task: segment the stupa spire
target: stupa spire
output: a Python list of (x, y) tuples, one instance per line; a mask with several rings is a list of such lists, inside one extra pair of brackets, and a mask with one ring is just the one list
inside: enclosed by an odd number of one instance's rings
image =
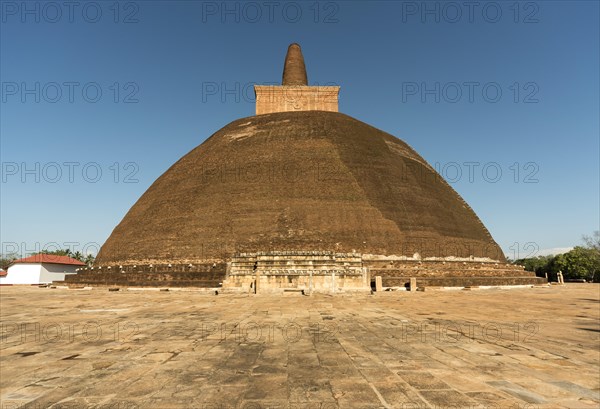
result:
[(284, 86), (291, 85), (299, 85), (307, 86), (308, 84), (306, 69), (300, 45), (296, 43), (292, 43), (288, 48), (284, 66), (282, 85)]
[(321, 111), (338, 112), (338, 104), (339, 86), (309, 86), (306, 71), (304, 60), (300, 46), (296, 43), (291, 43), (288, 48), (283, 71), (282, 85), (254, 85), (256, 100), (256, 115), (260, 115), (278, 112), (307, 111)]

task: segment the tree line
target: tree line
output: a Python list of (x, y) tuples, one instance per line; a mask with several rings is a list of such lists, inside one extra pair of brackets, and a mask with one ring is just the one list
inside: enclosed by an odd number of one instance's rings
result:
[(524, 266), (525, 270), (535, 272), (537, 276), (542, 277), (547, 276), (552, 281), (557, 281), (557, 272), (562, 272), (565, 280), (585, 280), (589, 282), (600, 282), (600, 231), (595, 231), (592, 236), (583, 236), (584, 245), (575, 247), (566, 253), (556, 255), (540, 256), (515, 260), (511, 263)]

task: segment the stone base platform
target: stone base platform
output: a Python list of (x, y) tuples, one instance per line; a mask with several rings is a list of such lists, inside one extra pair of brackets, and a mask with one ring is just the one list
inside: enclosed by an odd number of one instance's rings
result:
[[(471, 258), (421, 259), (417, 257), (375, 256), (356, 253), (339, 253), (327, 251), (274, 251), (253, 253), (238, 253), (227, 262), (211, 262), (182, 264), (107, 265), (79, 269), (78, 274), (65, 276), (65, 281), (54, 283), (69, 286), (122, 287), (222, 288), (223, 293), (265, 293), (282, 294), (295, 291), (306, 294), (319, 293), (351, 293), (403, 288), (409, 289), (411, 277), (416, 279), (416, 287), (454, 287), (536, 285), (546, 284), (547, 280), (527, 271), (521, 266), (497, 262), (492, 260)], [(381, 288), (376, 286), (377, 277), (381, 277)]]

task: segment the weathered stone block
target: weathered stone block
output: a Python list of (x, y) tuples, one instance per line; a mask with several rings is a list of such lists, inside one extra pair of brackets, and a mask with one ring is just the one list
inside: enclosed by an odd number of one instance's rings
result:
[(279, 86), (255, 85), (256, 105), (256, 115), (266, 114), (278, 112), (303, 111), (323, 111), (338, 112), (339, 109), (338, 98), (340, 86)]
[(375, 287), (377, 292), (381, 292), (383, 290), (382, 281), (382, 277), (380, 276), (376, 276), (375, 279)]

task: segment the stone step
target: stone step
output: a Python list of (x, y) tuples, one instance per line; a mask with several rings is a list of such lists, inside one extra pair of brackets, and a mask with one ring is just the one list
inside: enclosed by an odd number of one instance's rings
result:
[[(538, 285), (548, 283), (545, 278), (527, 276), (515, 277), (439, 277), (417, 278), (417, 287), (434, 286), (445, 287), (490, 286), (513, 285)], [(382, 287), (408, 287), (410, 281), (410, 277), (403, 277), (387, 278), (382, 278)]]
[[(155, 281), (137, 281), (115, 280), (108, 280), (100, 281), (102, 280), (95, 281), (89, 280), (85, 282), (85, 286), (96, 287), (185, 287), (208, 288), (220, 288), (222, 281), (206, 280), (199, 280)], [(71, 283), (61, 282), (55, 282), (54, 285), (66, 285), (71, 286)]]
[(535, 276), (536, 273), (522, 270), (496, 270), (474, 269), (462, 269), (458, 268), (445, 270), (427, 269), (421, 268), (423, 269), (371, 269), (369, 270), (371, 277), (379, 276), (392, 278), (395, 277), (451, 277), (455, 276), (474, 277), (504, 277), (527, 276)]
[(223, 280), (225, 276), (225, 272), (216, 272), (204, 273), (200, 272), (190, 273), (119, 273), (100, 273), (84, 272), (64, 277), (65, 281), (71, 283), (82, 283), (94, 281), (95, 282), (108, 280), (111, 281), (182, 281), (205, 280)]
[(468, 261), (449, 261), (445, 262), (439, 261), (410, 261), (406, 260), (390, 262), (391, 261), (377, 261), (367, 260), (363, 263), (370, 268), (374, 269), (403, 268), (414, 268), (439, 269), (451, 269), (458, 268), (473, 269), (483, 268), (487, 270), (494, 269), (505, 269), (524, 270), (523, 266), (505, 263), (482, 262)]
[(79, 270), (80, 273), (120, 273), (122, 271), (126, 273), (205, 273), (215, 271), (226, 271), (226, 263), (209, 263), (197, 264), (189, 263), (187, 264), (171, 264), (170, 268), (168, 264), (158, 264), (130, 265), (121, 266), (112, 264), (108, 264), (99, 266), (94, 266), (94, 269), (88, 268), (84, 268)]

